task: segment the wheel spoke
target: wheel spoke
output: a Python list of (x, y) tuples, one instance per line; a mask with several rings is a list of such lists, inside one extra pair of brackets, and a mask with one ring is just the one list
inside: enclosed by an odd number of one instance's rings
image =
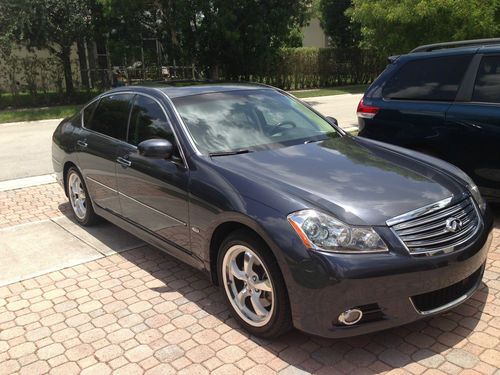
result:
[(240, 269), (239, 269), (237, 264), (235, 260), (233, 260), (230, 262), (229, 269), (231, 274), (236, 278), (240, 280), (246, 281), (245, 272)]
[(78, 179), (76, 178), (73, 179), (72, 189), (75, 194), (78, 194), (79, 190), (78, 185)]
[(256, 314), (261, 317), (264, 317), (268, 315), (268, 310), (264, 308), (260, 301), (260, 297), (259, 294), (261, 293), (253, 293), (250, 298), (252, 306), (254, 309)]
[(242, 309), (245, 305), (245, 299), (247, 298), (248, 294), (248, 290), (245, 288), (243, 288), (236, 296), (235, 298), (237, 302), (237, 303)]
[(272, 292), (272, 289), (271, 284), (269, 279), (264, 279), (266, 280), (259, 280), (253, 284), (255, 288), (263, 291)]
[(246, 276), (248, 277), (251, 275), (253, 266), (255, 259), (255, 258), (253, 254), (247, 251), (246, 251), (244, 255), (244, 271)]

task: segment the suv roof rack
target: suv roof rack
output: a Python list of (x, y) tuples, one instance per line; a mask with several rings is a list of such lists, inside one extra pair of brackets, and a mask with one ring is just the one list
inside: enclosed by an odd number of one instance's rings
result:
[(409, 52), (411, 53), (422, 52), (428, 52), (441, 49), (462, 47), (477, 46), (482, 46), (496, 44), (500, 44), (500, 38), (489, 38), (487, 39), (480, 39), (459, 41), (439, 43), (424, 45), (418, 47)]

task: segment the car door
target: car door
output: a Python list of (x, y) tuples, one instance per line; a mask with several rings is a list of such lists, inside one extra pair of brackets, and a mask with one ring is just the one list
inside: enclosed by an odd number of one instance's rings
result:
[(466, 100), (462, 102), (455, 102), (450, 108), (447, 114), (447, 124), (461, 130), (463, 137), (459, 144), (455, 144), (459, 152), (455, 163), (470, 175), (479, 187), (484, 195), (490, 199), (500, 200), (500, 55), (483, 55), (469, 92), (465, 94)]
[[(188, 195), (187, 191), (189, 172), (180, 156), (177, 142), (171, 125), (164, 109), (156, 99), (138, 93), (134, 100), (131, 113), (128, 134), (128, 143), (119, 147), (118, 154), (119, 165), (117, 169), (117, 178), (122, 214), (126, 219), (135, 223), (171, 244), (184, 248), (189, 250), (188, 209)], [(137, 149), (137, 145), (147, 139), (168, 139), (174, 146), (174, 155), (170, 160), (141, 156)]]
[(82, 173), (93, 202), (103, 208), (118, 214), (121, 212), (116, 179), (116, 162), (118, 145), (125, 140), (131, 103), (133, 94), (118, 93), (105, 96), (86, 107), (83, 111), (82, 127), (78, 130), (77, 153), (78, 166)]

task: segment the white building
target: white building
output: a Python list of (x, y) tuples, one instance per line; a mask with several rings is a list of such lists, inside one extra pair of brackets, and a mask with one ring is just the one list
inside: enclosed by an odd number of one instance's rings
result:
[(308, 25), (302, 28), (303, 40), (303, 47), (319, 47), (321, 48), (328, 47), (328, 38), (320, 24), (320, 20), (316, 17), (311, 19)]

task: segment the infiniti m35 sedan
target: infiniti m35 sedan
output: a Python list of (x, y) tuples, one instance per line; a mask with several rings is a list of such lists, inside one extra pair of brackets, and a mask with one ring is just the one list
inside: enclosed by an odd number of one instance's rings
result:
[(91, 225), (103, 218), (204, 272), (219, 286), (235, 319), (252, 334), (269, 338), (278, 336), (294, 327), (307, 333), (327, 337), (341, 337), (362, 334), (403, 324), (449, 310), (469, 298), (481, 284), (487, 252), (491, 241), (492, 217), (472, 180), (458, 168), (435, 158), (387, 144), (346, 134), (332, 118), (326, 118), (289, 94), (268, 86), (245, 84), (199, 84), (185, 86), (123, 87), (102, 94), (86, 105), (77, 115), (62, 122), (53, 134), (53, 163), (58, 179), (63, 186), (77, 221), (82, 225)]

